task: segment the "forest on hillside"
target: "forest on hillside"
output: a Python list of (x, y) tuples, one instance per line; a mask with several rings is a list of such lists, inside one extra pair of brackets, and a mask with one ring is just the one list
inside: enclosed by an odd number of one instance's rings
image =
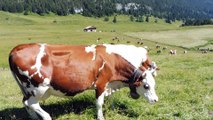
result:
[(184, 26), (185, 25), (193, 25), (212, 24), (213, 12), (213, 0), (156, 0), (0, 0), (0, 10), (15, 13), (23, 13), (27, 15), (31, 12), (36, 13), (40, 15), (44, 15), (50, 13), (50, 12), (54, 13), (58, 15), (65, 16), (71, 14), (82, 14), (83, 16), (96, 17), (110, 16), (116, 14), (126, 14), (134, 17), (137, 19), (141, 18), (141, 16), (154, 16), (157, 18), (165, 18), (166, 22), (170, 23), (176, 20), (181, 20), (185, 22)]

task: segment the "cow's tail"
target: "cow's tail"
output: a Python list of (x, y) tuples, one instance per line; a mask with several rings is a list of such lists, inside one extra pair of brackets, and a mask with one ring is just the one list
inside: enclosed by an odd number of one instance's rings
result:
[(18, 73), (18, 71), (17, 67), (13, 61), (12, 57), (13, 59), (13, 55), (10, 55), (9, 58), (9, 64), (11, 72), (13, 76), (21, 90), (25, 98), (27, 97), (27, 92), (23, 86), (22, 85), (20, 80), (16, 74), (15, 71), (17, 71)]

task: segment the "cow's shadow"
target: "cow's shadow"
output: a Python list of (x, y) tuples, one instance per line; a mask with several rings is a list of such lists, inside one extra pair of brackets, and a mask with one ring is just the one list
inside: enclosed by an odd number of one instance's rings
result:
[[(52, 118), (55, 119), (62, 115), (70, 113), (79, 114), (83, 114), (86, 109), (90, 109), (94, 110), (94, 118), (96, 117), (96, 113), (95, 98), (89, 98), (87, 97), (83, 99), (73, 99), (75, 98), (68, 100), (70, 99), (63, 100), (59, 102), (56, 102), (51, 104), (45, 105), (41, 105), (41, 106), (45, 111), (49, 113)], [(20, 108), (8, 108), (1, 111), (0, 112), (0, 120), (26, 120), (30, 119), (28, 114), (24, 107)]]
[[(95, 102), (96, 100), (94, 96), (89, 96), (88, 94), (88, 96), (81, 98), (74, 98), (62, 100), (58, 100), (58, 102), (51, 103), (47, 105), (43, 105), (42, 103), (41, 107), (47, 112), (48, 112), (53, 119), (53, 120), (58, 118), (58, 117), (62, 115), (71, 113), (79, 115), (86, 113), (84, 112), (89, 109), (91, 111), (93, 111), (89, 113), (92, 114), (93, 118), (95, 118), (97, 117), (96, 113), (96, 104)], [(29, 115), (25, 109), (24, 107), (20, 108), (8, 108), (1, 111), (0, 112), (0, 120), (30, 120)], [(111, 100), (110, 104), (112, 105), (108, 106), (103, 106), (105, 107), (109, 107), (111, 108), (107, 108), (112, 110), (115, 106), (118, 111), (119, 109), (118, 114), (126, 115), (128, 117), (133, 118), (137, 118), (139, 114), (135, 113), (127, 108), (129, 106), (122, 103), (118, 102), (120, 101), (112, 102)], [(110, 99), (109, 97), (108, 100)]]

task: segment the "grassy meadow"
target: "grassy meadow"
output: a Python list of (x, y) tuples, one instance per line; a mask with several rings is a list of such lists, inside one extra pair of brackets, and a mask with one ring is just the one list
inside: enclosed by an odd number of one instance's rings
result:
[[(104, 113), (106, 120), (194, 120), (213, 120), (213, 53), (201, 54), (201, 52), (197, 51), (197, 47), (211, 47), (213, 38), (212, 33), (213, 26), (191, 27), (179, 27), (182, 22), (176, 22), (171, 24), (167, 24), (162, 20), (158, 20), (158, 23), (154, 23), (154, 18), (151, 18), (149, 23), (140, 23), (130, 22), (129, 16), (117, 16), (117, 23), (112, 23), (112, 17), (109, 22), (104, 22), (102, 18), (93, 18), (83, 17), (79, 15), (61, 16), (56, 16), (52, 14), (44, 16), (40, 16), (33, 14), (26, 16), (19, 14), (12, 14), (4, 12), (0, 12), (0, 99), (0, 120), (24, 120), (29, 119), (26, 111), (22, 104), (22, 95), (8, 68), (8, 63), (7, 61), (10, 50), (18, 44), (29, 43), (70, 44), (88, 44), (117, 43), (111, 39), (118, 36), (122, 44), (133, 44), (139, 46), (137, 43), (142, 38), (144, 43), (142, 46), (147, 46), (151, 49), (150, 54), (151, 59), (156, 62), (160, 69), (156, 78), (156, 91), (159, 98), (159, 102), (153, 105), (149, 104), (142, 96), (139, 100), (134, 100), (129, 97), (129, 88), (124, 88), (110, 96), (105, 98), (105, 103), (103, 107)], [(71, 119), (88, 120), (92, 120), (96, 118), (95, 94), (94, 90), (90, 90), (71, 98), (63, 98), (51, 97), (47, 100), (41, 103), (42, 108), (52, 116), (54, 120), (66, 120)], [(93, 33), (89, 33), (83, 32), (83, 28), (90, 25), (97, 26), (97, 32)], [(167, 47), (167, 50), (162, 50), (161, 54), (157, 54), (155, 44), (159, 44), (163, 47)], [(172, 56), (167, 53), (171, 49), (177, 49), (177, 55)], [(185, 49), (189, 50), (187, 54), (182, 54)], [(102, 39), (97, 43), (97, 38)]]
[(200, 27), (196, 29), (174, 30), (166, 31), (148, 32), (134, 32), (126, 33), (127, 35), (135, 37), (142, 38), (153, 41), (154, 42), (158, 42), (166, 44), (173, 45), (190, 49), (190, 48), (201, 47), (199, 46), (210, 48), (213, 50), (213, 46), (206, 46), (213, 43), (213, 26), (206, 26), (204, 27)]

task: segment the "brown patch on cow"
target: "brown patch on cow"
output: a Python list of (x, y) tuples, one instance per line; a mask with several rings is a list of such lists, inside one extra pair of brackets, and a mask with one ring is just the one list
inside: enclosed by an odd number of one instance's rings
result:
[[(50, 54), (50, 57), (52, 65), (53, 72), (52, 75), (51, 85), (52, 85), (54, 89), (59, 90), (69, 96), (72, 96), (89, 88), (93, 86), (92, 85), (96, 79), (98, 73), (98, 69), (102, 66), (103, 61), (100, 56), (99, 58), (98, 55), (94, 61), (92, 60), (93, 56), (93, 53), (86, 53), (85, 48), (86, 47), (80, 46), (76, 47), (71, 46), (66, 48), (68, 52), (69, 50), (72, 54), (61, 56), (54, 56)], [(57, 50), (57, 52), (64, 51), (63, 45), (62, 47), (56, 47), (56, 49), (51, 46), (48, 46), (49, 53), (55, 53), (53, 52)]]
[(116, 67), (111, 69), (115, 69), (114, 73), (112, 74), (115, 75), (111, 78), (113, 79), (127, 81), (131, 78), (135, 68), (134, 67), (134, 66), (122, 57), (120, 55), (116, 54), (114, 54), (115, 57), (114, 58), (118, 61), (120, 62), (115, 62), (114, 65), (111, 65)]
[(45, 54), (41, 59), (42, 66), (48, 66), (50, 64), (49, 57), (49, 56)]

